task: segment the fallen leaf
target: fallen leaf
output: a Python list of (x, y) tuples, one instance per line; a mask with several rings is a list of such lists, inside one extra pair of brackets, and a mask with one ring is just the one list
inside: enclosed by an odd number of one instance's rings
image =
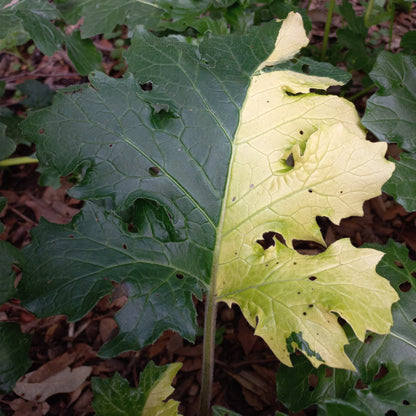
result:
[(92, 371), (92, 367), (83, 366), (72, 369), (67, 367), (58, 373), (38, 383), (31, 383), (27, 381), (33, 373), (29, 373), (23, 376), (16, 384), (14, 392), (21, 397), (31, 401), (43, 402), (50, 396), (60, 393), (69, 393), (75, 390), (88, 378)]

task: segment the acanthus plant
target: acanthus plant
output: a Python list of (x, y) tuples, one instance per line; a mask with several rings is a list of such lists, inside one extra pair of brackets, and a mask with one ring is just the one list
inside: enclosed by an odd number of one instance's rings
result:
[[(355, 371), (355, 367), (343, 350), (349, 339), (336, 319), (342, 316), (360, 341), (364, 341), (367, 330), (381, 334), (388, 333), (392, 324), (391, 305), (399, 299), (395, 289), (374, 270), (384, 253), (371, 248), (355, 248), (348, 239), (339, 240), (317, 255), (302, 255), (293, 248), (294, 239), (310, 241), (326, 246), (315, 217), (326, 216), (337, 225), (343, 217), (362, 214), (362, 202), (381, 193), (381, 187), (391, 176), (395, 165), (384, 158), (387, 144), (368, 142), (353, 104), (336, 96), (309, 92), (348, 82), (348, 75), (330, 65), (293, 57), (308, 43), (300, 15), (291, 13), (286, 20), (251, 28), (245, 35), (207, 36), (197, 47), (174, 38), (158, 38), (140, 27), (136, 28), (126, 58), (129, 71), (123, 79), (114, 79), (98, 72), (90, 74), (90, 84), (58, 92), (51, 107), (32, 112), (22, 126), (25, 136), (36, 143), (36, 153), (44, 173), (51, 176), (74, 175), (78, 179), (70, 194), (86, 203), (69, 225), (56, 225), (43, 220), (32, 232), (33, 241), (18, 254), (13, 250), (6, 263), (17, 262), (24, 275), (15, 292), (10, 273), (6, 277), (4, 299), (14, 296), (39, 317), (65, 313), (72, 322), (82, 318), (102, 297), (112, 292), (115, 284), (122, 285), (129, 301), (116, 316), (120, 333), (100, 349), (100, 357), (108, 358), (129, 350), (138, 350), (156, 341), (162, 332), (170, 328), (189, 340), (195, 340), (197, 325), (192, 297), (205, 298), (204, 355), (200, 415), (210, 415), (216, 308), (219, 301), (238, 305), (258, 336), (263, 338), (281, 362), (291, 367), (290, 353), (299, 349), (316, 368), (322, 365)], [(108, 393), (120, 409), (135, 407), (142, 415), (177, 415), (177, 403), (166, 399), (172, 389), (168, 386), (181, 365), (159, 368), (152, 366), (145, 371), (140, 389), (134, 392), (118, 375), (112, 380), (92, 380), (96, 396), (94, 404), (97, 414), (108, 415)], [(269, 231), (274, 233), (273, 244), (266, 249), (259, 243)], [(117, 394), (131, 397), (129, 401), (117, 400)], [(223, 410), (215, 408), (216, 414), (225, 414)]]

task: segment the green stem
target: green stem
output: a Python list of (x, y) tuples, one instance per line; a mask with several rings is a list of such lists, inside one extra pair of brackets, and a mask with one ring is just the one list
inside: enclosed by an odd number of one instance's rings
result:
[(0, 167), (12, 166), (17, 165), (23, 164), (38, 163), (38, 159), (29, 157), (19, 157), (15, 158), (11, 158), (0, 161)]
[(369, 0), (369, 3), (365, 14), (364, 21), (366, 27), (368, 28), (370, 26), (369, 22), (373, 7), (374, 4), (374, 0)]
[[(200, 400), (198, 416), (210, 416), (211, 412), (211, 403), (213, 379), (214, 367), (215, 338), (216, 328), (216, 322), (217, 306), (215, 290), (214, 290), (216, 278), (213, 277), (214, 285), (211, 283), (209, 292), (206, 298), (203, 346), (203, 355), (202, 370), (201, 383)], [(216, 274), (216, 269), (212, 275)]]
[(328, 45), (329, 35), (332, 19), (334, 9), (335, 5), (335, 0), (330, 0), (329, 4), (328, 9), (327, 17), (324, 31), (324, 35), (322, 48), (321, 53), (321, 61), (325, 60)]
[(354, 95), (348, 98), (349, 101), (353, 101), (359, 97), (365, 94), (376, 87), (376, 84), (373, 84), (360, 91)]
[(389, 36), (389, 51), (391, 51), (391, 47), (393, 34), (393, 29), (395, 13), (395, 7), (394, 2), (393, 2), (390, 0), (388, 4), (389, 9), (390, 7), (391, 15), (390, 19)]
[(16, 57), (20, 60), (27, 66), (29, 70), (33, 70), (34, 68), (30, 62), (23, 57), (23, 56), (16, 47), (15, 47), (10, 50), (6, 51), (5, 52)]

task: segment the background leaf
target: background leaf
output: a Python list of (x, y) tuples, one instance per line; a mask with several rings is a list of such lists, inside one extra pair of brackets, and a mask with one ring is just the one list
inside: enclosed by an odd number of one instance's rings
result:
[(377, 92), (368, 100), (367, 109), (361, 122), (381, 140), (391, 143), (395, 143), (412, 154), (401, 154), (400, 161), (396, 162), (396, 169), (392, 177), (384, 186), (383, 190), (396, 198), (399, 203), (408, 211), (415, 211), (414, 196), (412, 183), (413, 173), (416, 169), (416, 125), (414, 117), (416, 110), (416, 58), (400, 54), (394, 55), (383, 51), (379, 56), (370, 76), (379, 88)]
[(33, 109), (37, 109), (48, 106), (52, 103), (52, 100), (56, 92), (49, 87), (49, 86), (38, 81), (33, 79), (30, 79), (17, 86), (17, 89), (22, 92), (22, 94), (26, 96), (21, 103)]
[(86, 75), (95, 70), (101, 68), (102, 55), (95, 47), (93, 43), (90, 39), (82, 39), (79, 31), (75, 30), (70, 37), (67, 37), (65, 41), (68, 56), (74, 64), (75, 67), (78, 73), (82, 75)]
[(157, 367), (151, 360), (141, 374), (139, 385), (137, 389), (129, 387), (129, 383), (116, 372), (112, 379), (105, 379), (93, 378), (92, 381), (94, 396), (93, 406), (98, 416), (136, 415), (149, 416), (174, 416), (178, 415), (178, 402), (171, 399), (166, 401), (167, 398), (174, 390), (171, 386), (172, 381), (182, 364), (176, 363), (160, 367)]
[(13, 389), (18, 379), (27, 371), (32, 362), (28, 359), (28, 355), (31, 341), (31, 337), (28, 335), (23, 335), (20, 330), (20, 326), (13, 323), (2, 323), (0, 325), (0, 393), (7, 393)]
[(387, 52), (383, 52), (379, 54), (377, 61), (369, 75), (379, 88), (377, 92), (368, 100), (365, 114), (362, 120), (363, 125), (375, 134), (378, 139), (392, 143), (397, 143), (401, 148), (412, 152), (416, 151), (416, 132), (414, 115), (416, 111), (416, 57), (408, 56), (400, 54), (394, 55)]
[(383, 187), (383, 191), (394, 197), (396, 201), (402, 205), (408, 212), (416, 211), (416, 201), (414, 197), (416, 193), (416, 153), (401, 153), (399, 161), (394, 161), (396, 165), (396, 168), (392, 177)]

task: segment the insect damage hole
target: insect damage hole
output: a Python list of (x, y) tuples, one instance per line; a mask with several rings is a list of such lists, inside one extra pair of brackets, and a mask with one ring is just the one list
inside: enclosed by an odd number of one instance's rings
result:
[(140, 84), (141, 89), (144, 91), (152, 91), (153, 87), (153, 84), (150, 82), (145, 82), (147, 83)]
[(408, 292), (411, 288), (412, 287), (410, 282), (408, 281), (406, 281), (404, 282), (399, 285), (399, 289), (403, 292)]
[(178, 278), (180, 280), (182, 280), (184, 277), (182, 274), (178, 273), (176, 274), (176, 278)]
[(160, 169), (157, 167), (153, 166), (149, 168), (148, 171), (150, 175), (155, 177), (156, 176), (160, 173)]

